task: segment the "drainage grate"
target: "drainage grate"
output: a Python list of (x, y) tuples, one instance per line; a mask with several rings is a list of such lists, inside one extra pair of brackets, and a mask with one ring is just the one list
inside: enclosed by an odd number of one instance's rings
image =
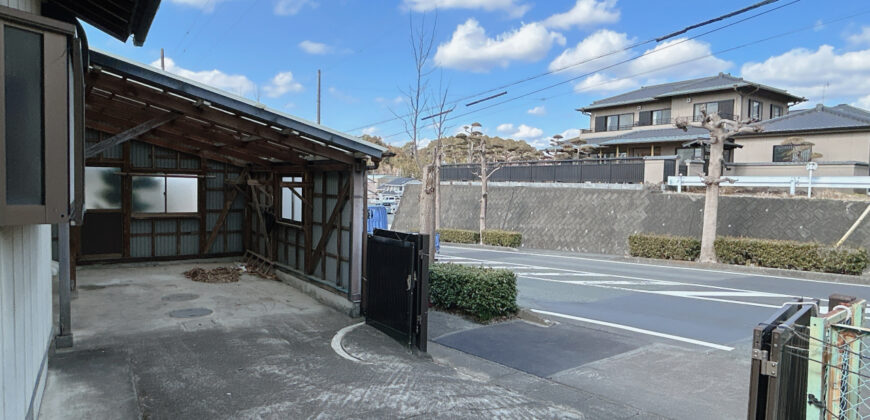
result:
[(169, 302), (177, 302), (188, 301), (196, 299), (200, 296), (199, 295), (190, 293), (181, 293), (177, 294), (173, 294), (167, 295), (162, 297), (161, 300)]
[(169, 312), (169, 316), (175, 318), (189, 318), (200, 317), (212, 314), (213, 312), (212, 310), (205, 308), (189, 308)]

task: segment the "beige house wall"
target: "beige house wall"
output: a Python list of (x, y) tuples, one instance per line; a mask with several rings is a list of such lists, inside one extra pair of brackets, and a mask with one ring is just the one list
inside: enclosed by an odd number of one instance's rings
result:
[(737, 113), (739, 98), (735, 92), (719, 92), (717, 93), (690, 95), (674, 97), (672, 100), (671, 111), (672, 118), (686, 118), (690, 120), (694, 117), (694, 104), (730, 100), (735, 100), (735, 113)]
[[(726, 169), (725, 176), (809, 176), (805, 163), (789, 164), (771, 164), (745, 165), (732, 166)], [(819, 166), (817, 170), (813, 172), (813, 176), (868, 176), (868, 167), (865, 165), (859, 165), (848, 163), (841, 163), (827, 164), (824, 162), (819, 162)]]
[(773, 146), (782, 144), (783, 141), (791, 137), (798, 137), (814, 144), (812, 151), (823, 155), (816, 161), (849, 161), (870, 162), (870, 130), (864, 132), (805, 134), (793, 136), (748, 137), (740, 136), (736, 142), (744, 146), (734, 152), (734, 162), (771, 162), (773, 158)]

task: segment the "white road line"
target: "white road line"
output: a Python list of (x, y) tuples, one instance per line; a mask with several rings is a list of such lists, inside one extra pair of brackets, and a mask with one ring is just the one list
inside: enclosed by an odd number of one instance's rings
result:
[(602, 262), (617, 264), (641, 266), (684, 270), (708, 272), (733, 275), (782, 279), (809, 282), (831, 284), (852, 286), (870, 288), (870, 285), (819, 280), (806, 279), (791, 277), (751, 273), (745, 273), (722, 270), (700, 268), (676, 266), (671, 266), (643, 263), (638, 263), (585, 257), (567, 256), (537, 253), (509, 251), (445, 246), (447, 248), (476, 251), (481, 251), (499, 253), (507, 253), (522, 256), (534, 256), (558, 258)]
[(726, 351), (731, 351), (735, 348), (727, 346), (689, 338), (649, 330), (603, 321), (569, 315), (541, 310), (531, 309), (531, 311), (539, 314), (546, 315), (568, 319), (610, 327), (639, 333), (698, 345)]
[[(702, 284), (662, 280), (638, 277), (613, 274), (606, 274), (607, 277), (620, 278), (630, 280), (635, 280), (647, 282), (664, 285), (692, 286), (696, 287), (729, 291), (742, 292), (759, 293), (759, 291), (750, 290), (746, 289), (732, 288), (707, 284)], [(576, 270), (525, 264), (521, 264), (523, 267), (544, 270), (551, 270), (563, 272), (589, 274), (595, 275), (596, 273), (585, 272)], [(476, 259), (465, 257), (466, 259), (484, 262), (494, 262), (489, 260)], [(790, 295), (782, 295), (786, 297), (794, 297)]]
[(660, 291), (660, 293), (676, 296), (690, 296), (719, 297), (774, 297), (778, 298), (785, 297), (790, 297), (787, 295), (763, 292), (738, 292), (728, 291), (724, 292), (716, 291)]
[[(525, 278), (542, 281), (580, 285), (633, 292), (650, 294), (663, 295), (660, 291), (649, 290), (615, 286), (610, 284), (598, 284), (582, 281), (560, 280), (527, 276), (522, 276)], [(771, 308), (779, 309), (782, 305), (774, 305), (725, 299), (695, 296), (673, 296), (682, 298), (717, 302)]]

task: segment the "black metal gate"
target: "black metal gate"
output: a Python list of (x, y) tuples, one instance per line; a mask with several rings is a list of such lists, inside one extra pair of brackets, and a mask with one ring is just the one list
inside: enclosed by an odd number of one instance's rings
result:
[(428, 333), (427, 328), (429, 295), (428, 286), (428, 235), (412, 234), (376, 229), (367, 241), (365, 312), (366, 322), (409, 346), (423, 352), (427, 350)]

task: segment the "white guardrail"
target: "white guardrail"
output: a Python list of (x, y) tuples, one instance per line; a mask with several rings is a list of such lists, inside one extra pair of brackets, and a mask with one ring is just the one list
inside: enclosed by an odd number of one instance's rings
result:
[[(789, 188), (790, 194), (794, 195), (797, 188), (806, 188), (810, 197), (813, 188), (854, 189), (870, 189), (870, 176), (822, 176), (818, 177), (800, 176), (724, 176), (721, 186), (752, 187)], [(681, 192), (683, 187), (705, 186), (702, 176), (669, 176), (667, 185), (677, 187), (677, 191)]]

